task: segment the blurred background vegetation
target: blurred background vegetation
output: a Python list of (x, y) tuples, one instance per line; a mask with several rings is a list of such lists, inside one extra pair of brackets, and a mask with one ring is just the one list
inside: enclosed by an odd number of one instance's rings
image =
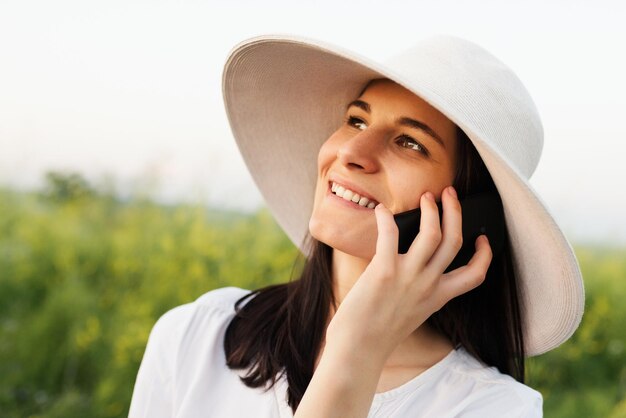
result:
[[(142, 196), (121, 200), (105, 187), (94, 187), (78, 174), (48, 173), (43, 191), (30, 193), (0, 188), (0, 417), (109, 418), (126, 416), (136, 375), (151, 327), (159, 316), (172, 307), (189, 302), (211, 289), (232, 285), (248, 289), (290, 280), (297, 252), (264, 209), (250, 215), (214, 210), (198, 205), (164, 205)], [(626, 248), (574, 247), (584, 273), (587, 297), (583, 323), (571, 339), (556, 350), (528, 360), (528, 384), (543, 393), (545, 417), (626, 417), (626, 282)]]

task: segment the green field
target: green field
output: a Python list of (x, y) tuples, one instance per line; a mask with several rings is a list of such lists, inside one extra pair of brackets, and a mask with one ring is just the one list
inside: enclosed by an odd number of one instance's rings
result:
[[(249, 289), (290, 280), (297, 252), (265, 210), (249, 215), (207, 209), (198, 205), (167, 206), (141, 196), (122, 201), (109, 192), (94, 189), (78, 176), (49, 174), (45, 190), (32, 194), (0, 188), (0, 417), (48, 417), (126, 417), (133, 385), (151, 327), (160, 315), (174, 306), (191, 301), (211, 289), (232, 285)], [(575, 247), (584, 275), (587, 295), (585, 315), (580, 328), (567, 343), (547, 354), (528, 360), (528, 384), (543, 393), (546, 417), (626, 417), (626, 248)]]

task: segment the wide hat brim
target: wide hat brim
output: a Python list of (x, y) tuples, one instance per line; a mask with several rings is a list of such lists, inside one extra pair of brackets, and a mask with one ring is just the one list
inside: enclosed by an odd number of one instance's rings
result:
[(571, 336), (581, 322), (584, 306), (584, 289), (580, 269), (572, 248), (546, 207), (528, 181), (539, 159), (543, 138), (541, 123), (532, 100), (512, 71), (485, 50), (470, 42), (455, 37), (441, 36), (426, 39), (410, 51), (384, 64), (377, 63), (352, 52), (317, 41), (298, 37), (269, 35), (244, 41), (233, 49), (225, 66), (223, 77), (223, 93), (227, 114), (237, 144), (251, 174), (278, 223), (296, 245), (301, 246), (308, 230), (317, 176), (317, 154), (322, 143), (340, 126), (346, 104), (355, 99), (366, 84), (372, 79), (387, 78), (405, 87), (437, 109), (464, 130), (485, 162), (502, 199), (515, 270), (520, 283), (525, 349), (527, 356), (538, 355), (557, 347)]

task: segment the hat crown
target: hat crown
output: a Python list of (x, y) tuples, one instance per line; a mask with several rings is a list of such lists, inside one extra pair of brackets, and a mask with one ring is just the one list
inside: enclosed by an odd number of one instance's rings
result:
[(387, 61), (386, 65), (395, 71), (398, 79), (408, 89), (417, 93), (439, 109), (446, 109), (445, 114), (468, 134), (498, 151), (516, 171), (528, 179), (537, 167), (543, 147), (543, 128), (538, 111), (530, 95), (520, 80), (511, 69), (483, 48), (467, 40), (445, 35), (439, 35), (422, 40), (409, 49)]

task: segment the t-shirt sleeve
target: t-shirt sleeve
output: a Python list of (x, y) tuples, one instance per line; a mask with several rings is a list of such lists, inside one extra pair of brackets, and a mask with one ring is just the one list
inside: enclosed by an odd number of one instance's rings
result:
[(522, 398), (518, 401), (515, 400), (508, 403), (502, 403), (496, 406), (498, 415), (497, 416), (504, 418), (539, 418), (543, 417), (543, 402), (542, 397), (537, 391), (530, 396)]
[(162, 315), (152, 328), (136, 380), (130, 407), (129, 418), (171, 418), (176, 415), (181, 391), (186, 390), (186, 385), (193, 380), (189, 372), (190, 368), (195, 371), (195, 362), (202, 362), (216, 344), (216, 336), (234, 311), (234, 302), (250, 291), (234, 287), (227, 287), (209, 291), (194, 302), (176, 307)]
[(472, 402), (463, 412), (460, 416), (463, 418), (481, 418), (488, 417), (511, 418), (539, 418), (543, 417), (543, 402), (542, 395), (537, 391), (526, 386), (523, 391), (509, 389), (501, 391), (495, 391)]
[(521, 418), (539, 418), (543, 417), (543, 399), (541, 394), (534, 390), (529, 399), (526, 403), (525, 407), (521, 409), (519, 414), (514, 416)]
[(192, 304), (180, 306), (169, 311), (159, 318), (151, 331), (135, 383), (129, 414), (129, 418), (173, 418), (174, 375), (176, 354), (181, 326), (191, 316)]

